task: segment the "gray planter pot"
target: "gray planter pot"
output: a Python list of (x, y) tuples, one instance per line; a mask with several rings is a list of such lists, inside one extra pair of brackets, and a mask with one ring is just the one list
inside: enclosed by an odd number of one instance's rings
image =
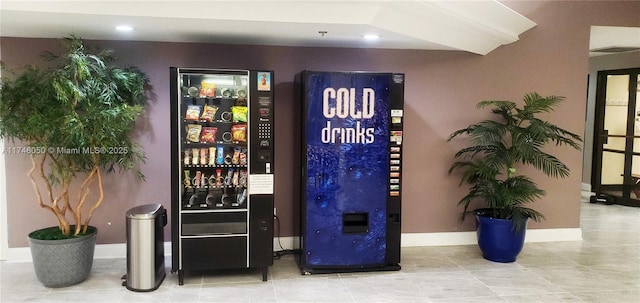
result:
[(30, 236), (34, 233), (29, 235), (29, 242), (35, 271), (37, 278), (44, 286), (54, 288), (65, 287), (77, 284), (83, 281), (88, 277), (92, 267), (97, 231), (94, 227), (92, 232), (85, 236), (76, 238), (59, 240), (45, 240), (35, 239)]

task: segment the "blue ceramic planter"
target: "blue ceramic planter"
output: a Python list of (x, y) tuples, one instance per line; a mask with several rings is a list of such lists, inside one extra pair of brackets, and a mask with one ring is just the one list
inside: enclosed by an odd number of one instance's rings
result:
[(485, 259), (496, 262), (507, 263), (514, 262), (524, 246), (524, 241), (526, 232), (526, 228), (518, 232), (514, 232), (512, 228), (512, 221), (505, 219), (498, 219), (476, 213), (478, 244), (482, 252)]

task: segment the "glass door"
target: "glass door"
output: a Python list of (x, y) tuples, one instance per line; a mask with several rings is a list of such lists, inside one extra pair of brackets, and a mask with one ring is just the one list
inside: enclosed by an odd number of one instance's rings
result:
[(592, 181), (592, 185), (598, 197), (604, 199), (608, 202), (626, 205), (640, 206), (640, 102), (638, 102), (638, 81), (640, 69), (630, 69), (626, 70), (602, 71), (598, 73), (596, 104), (596, 120), (594, 144), (594, 155)]

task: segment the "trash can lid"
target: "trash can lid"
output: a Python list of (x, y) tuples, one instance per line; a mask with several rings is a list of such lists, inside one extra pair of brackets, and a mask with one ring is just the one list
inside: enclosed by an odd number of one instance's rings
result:
[(142, 205), (129, 209), (126, 214), (127, 218), (138, 219), (153, 219), (157, 217), (161, 212), (163, 210), (163, 206), (160, 204), (145, 204), (147, 205)]

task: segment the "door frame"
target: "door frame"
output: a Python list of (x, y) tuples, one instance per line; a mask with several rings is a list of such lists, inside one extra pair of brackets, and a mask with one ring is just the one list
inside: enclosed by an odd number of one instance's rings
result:
[(8, 229), (7, 218), (6, 181), (5, 150), (4, 145), (5, 143), (3, 139), (0, 139), (0, 260), (7, 260), (8, 244)]
[[(636, 99), (637, 95), (636, 91), (638, 83), (638, 75), (640, 75), (640, 68), (628, 68), (624, 69), (619, 69), (598, 71), (597, 76), (595, 110), (593, 140), (593, 154), (591, 176), (591, 186), (597, 197), (607, 196), (603, 191), (610, 190), (622, 191), (622, 198), (611, 196), (607, 198), (613, 203), (631, 206), (640, 206), (640, 200), (631, 198), (631, 192), (635, 184), (634, 180), (631, 175), (633, 155), (640, 156), (640, 153), (633, 153), (634, 139), (640, 138), (640, 134), (635, 134), (636, 103), (640, 101)], [(629, 75), (629, 96), (627, 107), (627, 122), (625, 134), (624, 166), (623, 175), (623, 183), (612, 185), (602, 185), (602, 168), (604, 145), (605, 140), (609, 137), (604, 128), (607, 84), (607, 75)]]

